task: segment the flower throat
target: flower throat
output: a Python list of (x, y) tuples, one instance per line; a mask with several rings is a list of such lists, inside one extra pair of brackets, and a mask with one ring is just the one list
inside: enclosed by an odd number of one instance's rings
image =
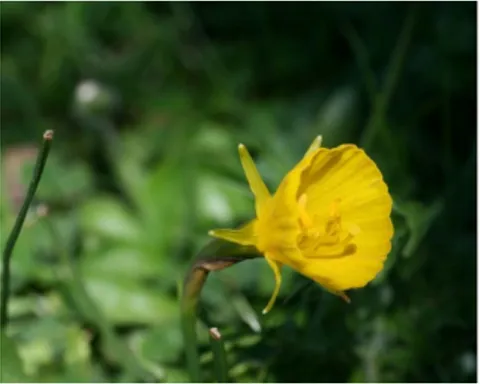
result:
[(357, 247), (353, 242), (354, 237), (360, 232), (359, 228), (355, 225), (349, 225), (346, 231), (342, 226), (342, 222), (339, 209), (340, 199), (333, 201), (330, 206), (330, 213), (328, 218), (323, 227), (315, 223), (309, 215), (307, 211), (307, 196), (304, 192), (298, 200), (299, 213), (301, 232), (298, 237), (298, 246), (304, 251), (306, 256), (310, 258), (338, 258), (352, 255), (356, 252)]

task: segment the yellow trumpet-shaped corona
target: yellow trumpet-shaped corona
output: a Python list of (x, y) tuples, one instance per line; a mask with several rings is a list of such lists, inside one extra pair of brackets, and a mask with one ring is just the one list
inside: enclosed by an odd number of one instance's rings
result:
[(269, 192), (245, 146), (239, 145), (240, 159), (252, 192), (255, 196), (256, 218), (239, 229), (221, 229), (209, 231), (212, 236), (243, 245), (253, 245), (263, 254), (274, 273), (276, 284), (272, 296), (263, 313), (267, 313), (273, 306), (281, 284), (281, 266), (286, 265), (317, 282), (331, 292), (349, 301), (344, 291), (348, 289), (363, 287), (375, 277), (382, 268), (387, 255), (390, 251), (393, 226), (390, 218), (392, 203), (387, 187), (377, 166), (362, 149), (350, 144), (342, 145), (332, 149), (321, 148), (321, 135), (314, 140), (302, 160), (284, 177), (273, 197)]

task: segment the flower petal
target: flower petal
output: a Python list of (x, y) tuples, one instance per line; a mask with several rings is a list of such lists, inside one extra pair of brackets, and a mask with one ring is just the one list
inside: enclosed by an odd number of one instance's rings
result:
[(256, 166), (247, 149), (242, 143), (238, 147), (240, 158), (246, 177), (250, 186), (251, 190), (255, 197), (255, 201), (256, 209), (257, 216), (259, 216), (265, 205), (270, 200), (271, 196), (256, 167)]
[(343, 207), (350, 203), (358, 205), (363, 202), (367, 202), (380, 196), (389, 197), (388, 192), (381, 173), (374, 162), (360, 149), (354, 145), (343, 145), (331, 150), (319, 149), (315, 154), (308, 167), (302, 175), (301, 185), (298, 191), (298, 196), (306, 192), (308, 198), (308, 204), (307, 211), (312, 212), (323, 212), (328, 214), (330, 204), (340, 198)]
[(383, 263), (391, 247), (390, 242), (386, 241), (372, 246), (363, 246), (359, 245), (356, 253), (350, 256), (341, 258), (326, 258), (312, 259), (310, 263), (305, 263), (299, 272), (316, 281), (330, 290), (335, 291), (342, 291), (347, 289), (364, 287), (368, 282), (374, 279), (383, 267)]
[[(263, 215), (259, 217), (258, 233), (260, 250), (263, 251), (274, 248), (277, 249), (290, 249), (297, 248), (297, 238), (300, 230), (299, 221), (300, 212), (297, 197), (297, 193), (300, 185), (303, 172), (308, 168), (318, 149), (306, 154), (302, 160), (284, 177), (274, 196), (264, 210)], [(311, 147), (315, 147), (319, 140), (313, 142)]]
[(352, 241), (355, 251), (338, 257), (324, 257), (320, 254), (309, 256), (309, 262), (302, 265), (299, 272), (313, 279), (331, 291), (338, 292), (346, 289), (362, 287), (372, 280), (383, 267), (383, 263), (390, 250), (393, 227), (390, 217), (392, 205), (392, 200), (379, 170), (373, 161), (360, 149), (353, 145), (343, 145), (331, 150), (319, 149), (314, 155), (308, 166), (303, 173), (297, 196), (307, 194), (307, 211), (316, 226), (322, 229), (332, 214), (331, 207), (335, 206), (344, 229), (354, 228)]
[(239, 244), (248, 246), (251, 245), (256, 245), (256, 237), (255, 232), (256, 220), (253, 220), (248, 223), (242, 227), (238, 229), (220, 229), (210, 230), (209, 233), (210, 236), (214, 237)]
[(265, 258), (269, 265), (272, 269), (274, 273), (275, 279), (275, 287), (271, 297), (267, 305), (263, 311), (262, 310), (262, 314), (265, 314), (269, 312), (273, 306), (280, 290), (282, 280), (280, 268), (281, 268), (282, 264), (272, 259), (267, 255), (265, 255)]
[(321, 147), (322, 141), (322, 136), (320, 135), (318, 135), (314, 140), (310, 146), (307, 150), (304, 156), (304, 158), (308, 157), (309, 156), (315, 152), (315, 151)]

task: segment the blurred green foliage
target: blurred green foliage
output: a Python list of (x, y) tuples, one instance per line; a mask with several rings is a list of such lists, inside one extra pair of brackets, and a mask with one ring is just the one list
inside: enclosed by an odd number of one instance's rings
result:
[(199, 331), (202, 365), (207, 379), (213, 380), (214, 370), (207, 326), (217, 326), (224, 335), (231, 380), (241, 382), (474, 381), (476, 376), (476, 87), (476, 9), (474, 3), (75, 3), (1, 3), (1, 142), (2, 160), (1, 235), (2, 250), (34, 162), (30, 155), (45, 129), (56, 129), (55, 143), (28, 222), (21, 235), (13, 256), (13, 294), (8, 332), (2, 339), (2, 381), (78, 382), (105, 381), (188, 381), (179, 320), (178, 287), (194, 254), (207, 242), (208, 229), (242, 223), (253, 215), (253, 202), (237, 158), (236, 145), (243, 141), (250, 149), (272, 190), (318, 133), (329, 148), (345, 141), (361, 144), (379, 165), (394, 197), (395, 239), (385, 269), (369, 287), (350, 293), (350, 306), (294, 272), (286, 270), (280, 299), (268, 316), (259, 315), (274, 286), (271, 272), (262, 259), (239, 264), (210, 277), (202, 294)]

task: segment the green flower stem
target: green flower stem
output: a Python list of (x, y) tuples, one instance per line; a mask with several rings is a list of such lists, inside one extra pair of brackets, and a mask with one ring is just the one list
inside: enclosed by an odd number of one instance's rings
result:
[(213, 351), (216, 379), (218, 383), (226, 383), (228, 380), (228, 365), (227, 363), (225, 349), (222, 336), (217, 328), (211, 328), (209, 331), (211, 345)]
[(245, 247), (239, 246), (219, 240), (214, 240), (200, 252), (185, 279), (183, 289), (181, 302), (182, 324), (188, 369), (192, 382), (201, 382), (201, 374), (200, 365), (197, 347), (196, 327), (196, 310), (202, 288), (210, 272), (220, 270), (242, 261), (258, 257), (260, 256), (253, 247)]
[(201, 289), (208, 275), (208, 271), (200, 268), (191, 271), (188, 278), (188, 285), (185, 284), (181, 302), (181, 310), (182, 314), (181, 319), (186, 353), (187, 367), (192, 382), (201, 382), (201, 374), (199, 358), (197, 348), (197, 340), (195, 327), (196, 325), (196, 307)]
[(0, 329), (3, 330), (6, 328), (8, 321), (8, 300), (10, 292), (10, 263), (14, 247), (20, 233), (40, 180), (48, 157), (53, 137), (53, 130), (46, 130), (43, 136), (43, 145), (37, 160), (31, 181), (24, 201), (16, 220), (13, 228), (9, 236), (3, 253), (1, 279), (0, 308)]

